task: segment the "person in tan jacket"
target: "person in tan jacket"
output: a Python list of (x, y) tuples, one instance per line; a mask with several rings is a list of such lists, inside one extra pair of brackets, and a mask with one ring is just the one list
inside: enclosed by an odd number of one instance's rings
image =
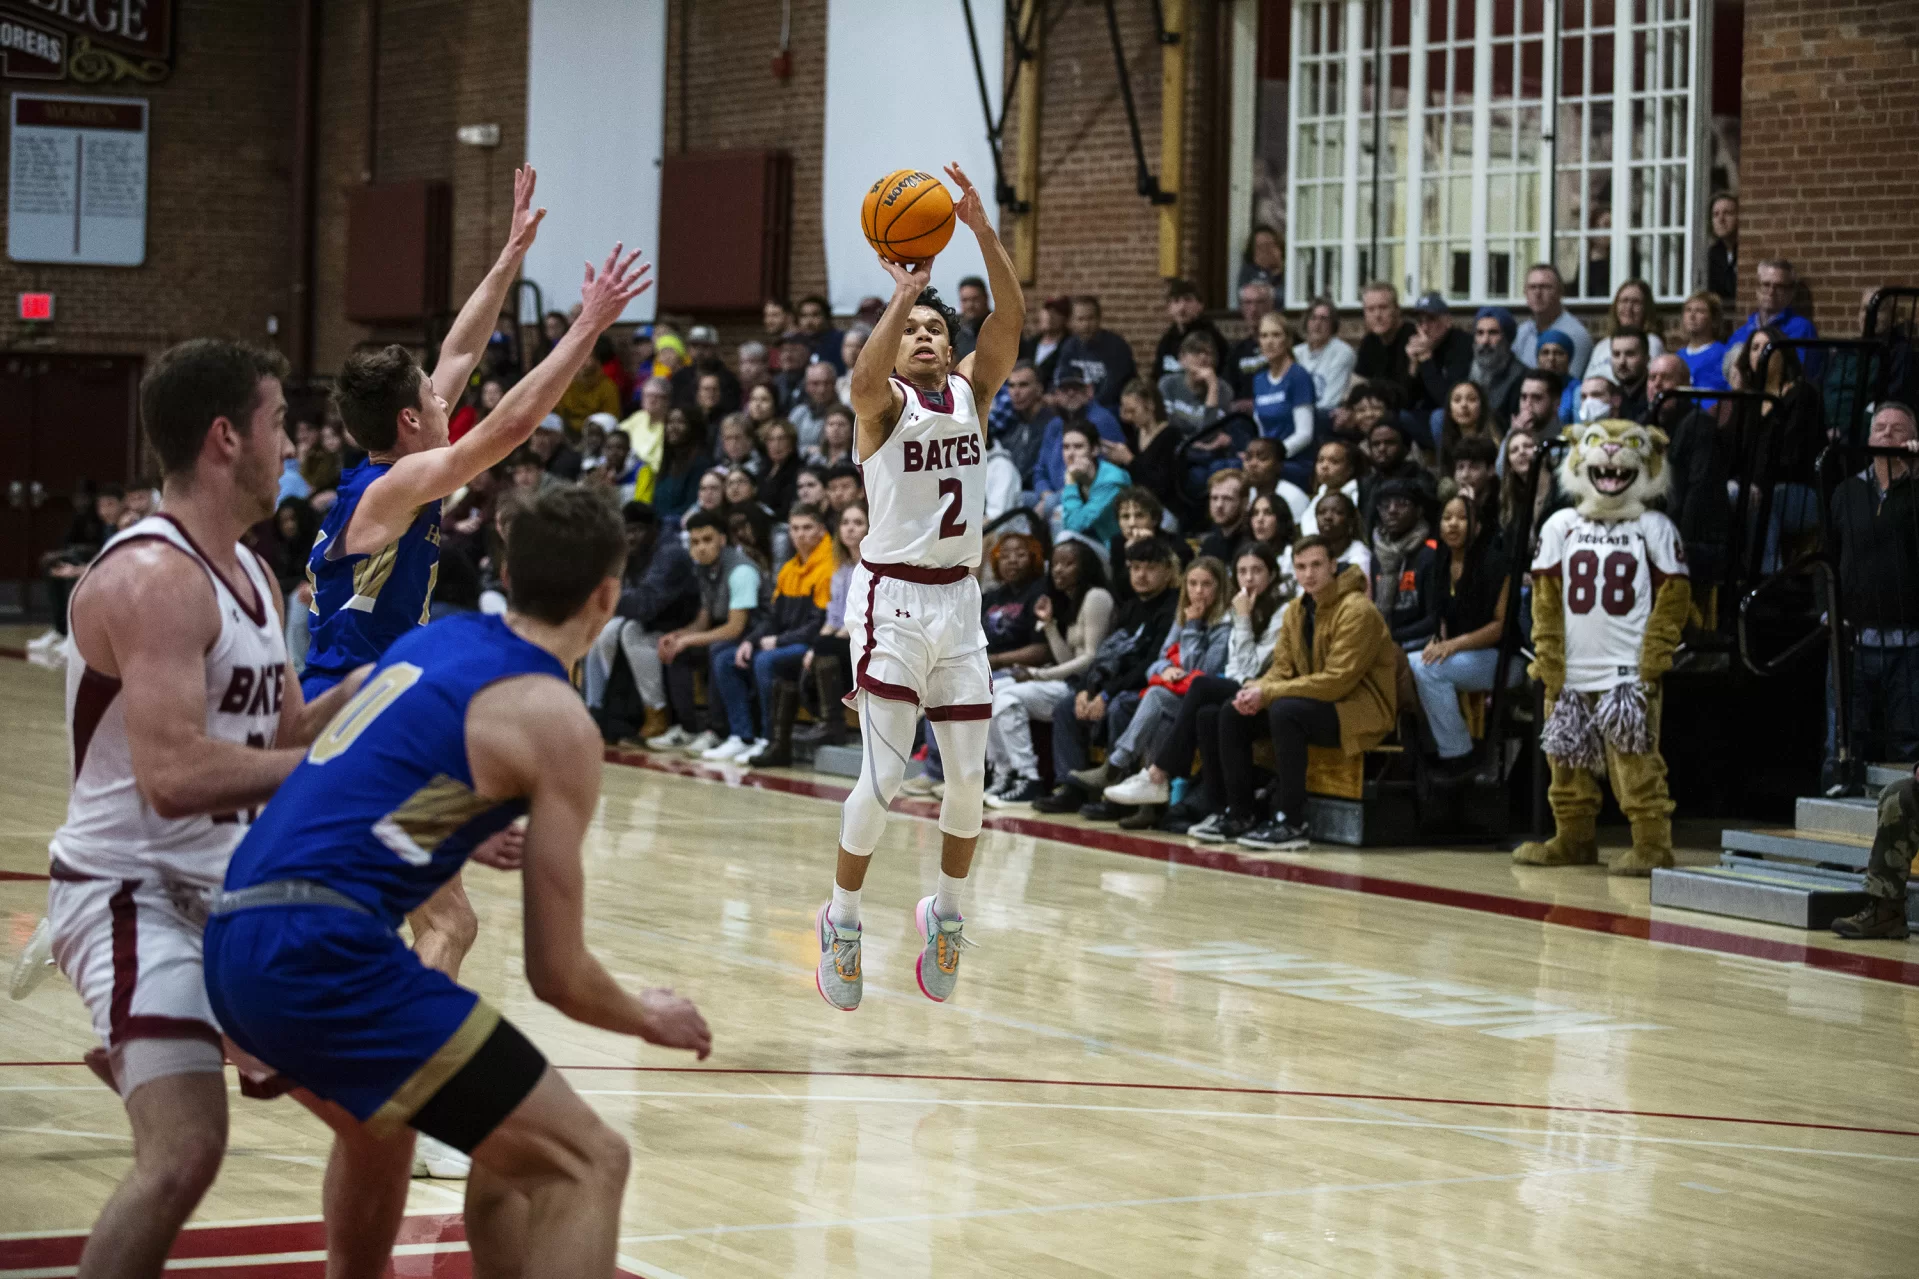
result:
[[(1309, 535), (1295, 544), (1292, 563), (1302, 594), (1286, 607), (1271, 663), (1261, 676), (1243, 687), (1220, 717), (1219, 770), (1227, 806), (1216, 827), (1220, 838), (1265, 851), (1307, 847), (1305, 818), (1307, 746), (1335, 747), (1354, 755), (1376, 746), (1395, 726), (1397, 649), (1385, 620), (1371, 600), (1366, 575), (1356, 567), (1340, 569), (1325, 538)], [(1260, 815), (1256, 801), (1257, 775), (1252, 759), (1254, 743), (1264, 736), (1272, 740), (1275, 757), (1272, 816)]]

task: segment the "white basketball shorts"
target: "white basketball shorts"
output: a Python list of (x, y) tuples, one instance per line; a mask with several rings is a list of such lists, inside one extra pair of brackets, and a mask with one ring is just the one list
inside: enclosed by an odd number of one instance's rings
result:
[(992, 684), (982, 620), (981, 594), (977, 580), (967, 568), (931, 569), (908, 565), (874, 565), (863, 562), (856, 567), (848, 590), (845, 618), (853, 665), (854, 698), (860, 689), (880, 698), (920, 705), (931, 721), (991, 718)]

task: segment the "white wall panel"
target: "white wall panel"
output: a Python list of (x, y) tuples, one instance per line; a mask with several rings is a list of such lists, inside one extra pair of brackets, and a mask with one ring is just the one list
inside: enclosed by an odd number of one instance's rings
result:
[[(822, 193), (825, 251), (834, 312), (851, 313), (864, 295), (890, 296), (892, 283), (860, 231), (860, 204), (871, 183), (897, 168), (915, 168), (943, 177), (943, 165), (957, 160), (986, 200), (988, 215), (997, 225), (999, 210), (994, 201), (992, 161), (961, 0), (829, 0), (827, 35), (827, 72)], [(973, 0), (972, 6), (993, 107), (998, 110), (1004, 66), (1004, 9), (999, 0)], [(950, 302), (956, 302), (958, 279), (985, 271), (974, 235), (962, 225), (934, 265), (932, 282)]]
[[(548, 309), (565, 310), (579, 299), (585, 261), (600, 265), (616, 240), (640, 249), (653, 261), (658, 245), (667, 25), (667, 0), (530, 0), (527, 157), (539, 172), (538, 202), (550, 210), (525, 264), (525, 275), (541, 286)], [(651, 289), (633, 302), (623, 319), (651, 320), (657, 295)]]

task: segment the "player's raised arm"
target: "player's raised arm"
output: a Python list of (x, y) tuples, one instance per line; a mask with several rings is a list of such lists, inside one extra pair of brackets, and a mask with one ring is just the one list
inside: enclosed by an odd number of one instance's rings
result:
[(302, 758), (301, 749), (263, 749), (208, 736), (207, 651), (221, 633), (221, 613), (205, 571), (187, 555), (157, 544), (127, 546), (90, 571), (76, 602), (75, 630), (84, 649), (106, 657), (102, 672), (119, 680), (133, 774), (142, 797), (158, 816), (170, 820), (255, 807), (269, 798)]
[(531, 207), (538, 175), (531, 165), (515, 170), (513, 210), (508, 236), (497, 261), (465, 303), (442, 342), (439, 357), (431, 378), (434, 391), (451, 406), (463, 391), (496, 326), (505, 295), (519, 273), (525, 255), (535, 239), (546, 210)]
[[(912, 308), (930, 279), (931, 260), (907, 266), (882, 257), (881, 263), (896, 284), (892, 296), (859, 355), (850, 376), (849, 397), (863, 436), (870, 425), (881, 441), (896, 423), (905, 398), (891, 380)], [(870, 454), (871, 449), (861, 448), (861, 455)]]
[(476, 785), (485, 794), (525, 794), (531, 807), (525, 838), (523, 893), (526, 971), (535, 996), (574, 1020), (667, 1047), (691, 1049), (703, 1060), (711, 1051), (711, 1035), (693, 1003), (662, 989), (628, 994), (586, 947), (583, 934), (584, 880), (580, 849), (598, 801), (604, 742), (573, 690), (554, 678), (534, 676), (500, 681), (472, 699), (467, 716), (467, 746)]
[(983, 200), (956, 162), (947, 166), (945, 171), (963, 193), (956, 207), (956, 216), (973, 231), (980, 244), (994, 307), (980, 328), (974, 351), (961, 362), (960, 370), (973, 385), (977, 404), (990, 404), (1017, 361), (1025, 317), (1025, 301), (1012, 260), (987, 215)]
[(404, 456), (368, 487), (353, 516), (352, 543), (366, 547), (383, 546), (405, 530), (421, 504), (448, 496), (503, 459), (528, 439), (540, 420), (550, 413), (601, 334), (620, 316), (629, 302), (650, 288), (649, 265), (637, 264), (639, 250), (622, 255), (623, 245), (616, 245), (599, 272), (586, 265), (581, 314), (552, 352), (529, 372), (475, 428), (453, 444)]

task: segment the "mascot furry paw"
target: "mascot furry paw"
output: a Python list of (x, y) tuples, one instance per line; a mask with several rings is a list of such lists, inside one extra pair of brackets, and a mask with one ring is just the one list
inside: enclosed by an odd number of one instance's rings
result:
[(1658, 748), (1662, 685), (1692, 604), (1681, 538), (1671, 519), (1645, 505), (1670, 487), (1663, 431), (1613, 418), (1581, 426), (1557, 473), (1563, 490), (1577, 505), (1554, 513), (1544, 524), (1532, 569), (1535, 661), (1530, 673), (1544, 683), (1549, 713), (1540, 742), (1552, 766), (1549, 798), (1557, 829), (1549, 842), (1522, 844), (1513, 860), (1536, 866), (1596, 862), (1595, 823), (1601, 800), (1600, 777), (1609, 778), (1616, 799), (1632, 826), (1632, 847), (1608, 865), (1614, 875), (1644, 875), (1673, 863), (1666, 766)]

